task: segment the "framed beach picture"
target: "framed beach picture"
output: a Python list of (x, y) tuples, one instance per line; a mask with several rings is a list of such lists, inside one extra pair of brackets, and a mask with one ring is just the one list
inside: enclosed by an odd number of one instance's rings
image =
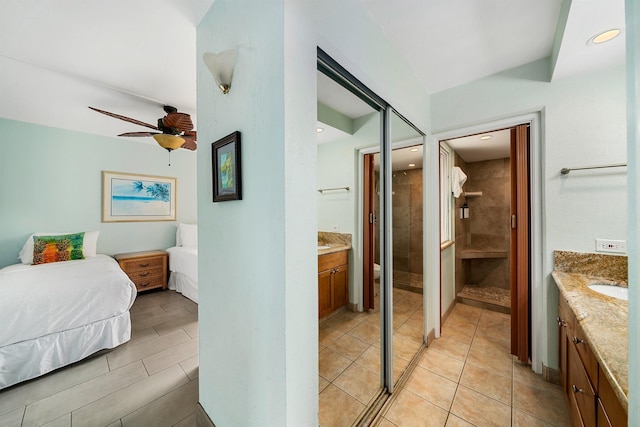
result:
[(103, 189), (102, 222), (164, 221), (176, 221), (177, 182), (176, 178), (102, 171)]
[(236, 200), (242, 200), (241, 165), (241, 133), (237, 131), (211, 144), (212, 146), (212, 158), (213, 190), (213, 202)]

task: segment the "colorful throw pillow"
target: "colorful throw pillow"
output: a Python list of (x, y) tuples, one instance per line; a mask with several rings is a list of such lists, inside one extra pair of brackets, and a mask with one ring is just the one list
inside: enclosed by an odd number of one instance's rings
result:
[[(23, 264), (33, 264), (34, 242), (34, 236), (54, 236), (78, 233), (76, 232), (37, 232), (30, 235), (26, 240), (19, 254), (19, 258)], [(85, 259), (91, 257), (95, 257), (97, 253), (97, 242), (100, 231), (86, 231), (84, 236), (83, 247), (82, 249)]]
[(72, 234), (48, 236), (34, 236), (33, 265), (47, 263), (83, 259), (85, 258), (83, 252), (83, 243), (85, 232)]

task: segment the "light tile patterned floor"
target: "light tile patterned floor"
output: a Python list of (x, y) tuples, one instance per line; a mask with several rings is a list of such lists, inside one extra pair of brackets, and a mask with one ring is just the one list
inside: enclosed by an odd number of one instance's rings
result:
[(172, 291), (140, 294), (131, 310), (132, 324), (132, 339), (127, 343), (109, 352), (98, 355), (34, 380), (0, 391), (0, 426), (7, 427), (47, 426), (52, 427), (92, 426), (124, 427), (155, 426), (195, 426), (195, 411), (198, 398), (198, 347), (197, 304)]
[[(401, 389), (396, 390), (395, 400), (386, 410), (378, 425), (384, 427), (522, 426), (569, 426), (567, 409), (560, 387), (545, 381), (528, 367), (515, 362), (510, 354), (510, 320), (509, 315), (460, 304), (454, 308), (443, 327), (441, 338), (435, 340), (423, 354), (412, 374)], [(344, 337), (366, 328), (358, 325), (378, 319), (378, 315), (345, 312), (331, 320), (329, 325), (320, 323), (320, 423), (321, 427), (350, 426), (361, 412), (379, 383), (379, 345), (374, 341), (362, 352), (362, 343), (347, 356), (348, 346)], [(414, 337), (421, 336), (422, 310), (418, 308), (410, 314), (402, 312), (411, 308), (400, 303), (394, 316), (397, 320), (394, 344), (400, 336), (399, 331), (410, 326)], [(406, 367), (411, 352), (396, 350), (396, 360), (400, 361), (397, 375)], [(374, 374), (368, 384), (363, 380), (365, 371), (359, 368), (364, 358)], [(353, 377), (361, 380), (356, 391), (350, 383)], [(334, 341), (345, 341), (344, 349), (333, 346)], [(404, 291), (394, 290), (398, 300), (402, 300)], [(326, 352), (330, 345), (336, 354)], [(366, 335), (368, 343), (374, 336)]]
[[(197, 305), (172, 291), (141, 294), (132, 308), (133, 330), (132, 341), (116, 349), (0, 392), (0, 426), (106, 426), (110, 427), (139, 426), (167, 426), (190, 427), (195, 425), (195, 406), (198, 399)], [(567, 410), (560, 388), (545, 381), (529, 369), (514, 362), (509, 354), (509, 321), (506, 315), (458, 304), (443, 327), (442, 336), (429, 347), (379, 425), (384, 427), (427, 426), (568, 426)], [(374, 395), (379, 385), (379, 313), (355, 313), (345, 312), (320, 324), (320, 422), (323, 427), (351, 425)], [(409, 362), (409, 354), (418, 347), (422, 318), (421, 295), (394, 289), (396, 311), (394, 315), (395, 343), (399, 350), (394, 358), (396, 379)]]
[[(378, 309), (372, 312), (356, 313), (344, 310), (325, 320), (321, 320), (319, 327), (319, 422), (322, 427), (343, 426), (351, 426), (380, 390), (380, 314)], [(394, 289), (394, 375), (397, 380), (421, 346), (423, 333), (422, 320), (422, 295), (400, 289)]]
[(436, 340), (425, 352), (411, 376), (388, 409), (379, 425), (383, 427), (432, 426), (506, 426), (547, 426), (569, 426), (567, 407), (560, 387), (545, 381), (528, 367), (517, 363), (510, 354), (510, 315), (459, 304), (454, 309), (442, 328), (442, 337)]

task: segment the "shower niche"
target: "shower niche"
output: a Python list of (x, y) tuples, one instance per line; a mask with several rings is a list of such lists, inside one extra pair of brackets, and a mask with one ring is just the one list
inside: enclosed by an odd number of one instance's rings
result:
[[(510, 159), (506, 158), (465, 163), (457, 154), (454, 161), (467, 175), (463, 193), (455, 200), (456, 214), (455, 226), (456, 232), (456, 290), (457, 300), (464, 303), (510, 314), (510, 235), (511, 231), (510, 220), (511, 176)], [(460, 215), (464, 205), (466, 215)]]

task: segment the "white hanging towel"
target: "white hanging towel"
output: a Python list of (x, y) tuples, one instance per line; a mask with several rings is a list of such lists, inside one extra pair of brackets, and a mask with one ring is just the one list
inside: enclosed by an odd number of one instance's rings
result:
[(452, 170), (452, 176), (451, 180), (452, 184), (452, 191), (454, 198), (458, 198), (462, 192), (462, 188), (467, 179), (467, 175), (458, 167), (454, 166)]

